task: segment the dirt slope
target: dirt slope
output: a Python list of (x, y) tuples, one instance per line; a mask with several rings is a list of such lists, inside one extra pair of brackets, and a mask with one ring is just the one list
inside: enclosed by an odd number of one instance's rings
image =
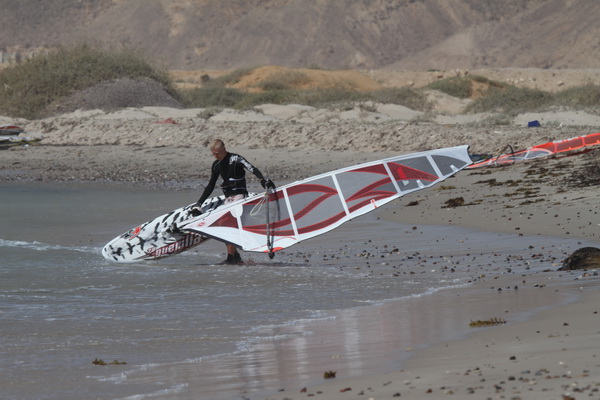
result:
[[(376, 70), (345, 70), (331, 71), (307, 69), (296, 69), (277, 66), (264, 66), (251, 71), (238, 82), (234, 87), (251, 91), (272, 78), (280, 78), (283, 74), (290, 77), (290, 86), (298, 88), (329, 87), (337, 84), (351, 89), (364, 91), (407, 86), (417, 88), (425, 87), (434, 81), (455, 76), (475, 75), (482, 76), (494, 81), (503, 82), (520, 87), (536, 89), (553, 92), (559, 91), (567, 88), (585, 85), (591, 82), (600, 83), (600, 69), (556, 69), (510, 68), (463, 69), (429, 71), (425, 70), (384, 69)], [(204, 75), (214, 79), (233, 71), (227, 70), (172, 70), (171, 73), (178, 87), (185, 88), (201, 87)], [(293, 77), (300, 78), (295, 81), (291, 81)]]
[(387, 66), (397, 69), (507, 68), (595, 68), (600, 66), (600, 31), (595, 17), (600, 14), (600, 3), (596, 0), (506, 0), (502, 1), (460, 0), (435, 1), (427, 0), (374, 0), (367, 2), (348, 0), (326, 0), (315, 2), (300, 0), (233, 0), (225, 2), (218, 0), (46, 0), (43, 8), (36, 0), (1, 0), (0, 5), (0, 59), (7, 60), (59, 45), (85, 41), (116, 47), (123, 45), (143, 49), (153, 58), (167, 65), (168, 69), (233, 69), (266, 65), (278, 65), (297, 68), (354, 69), (380, 69)]

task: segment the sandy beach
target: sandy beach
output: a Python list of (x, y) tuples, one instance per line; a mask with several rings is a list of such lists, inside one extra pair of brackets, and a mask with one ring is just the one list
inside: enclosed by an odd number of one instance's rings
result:
[[(600, 117), (579, 112), (535, 114), (517, 117), (510, 125), (491, 126), (475, 123), (490, 116), (439, 114), (436, 121), (420, 122), (414, 111), (403, 108), (379, 106), (377, 113), (357, 109), (338, 113), (293, 106), (267, 106), (252, 112), (223, 111), (207, 120), (199, 117), (202, 111), (161, 108), (128, 109), (115, 112), (84, 111), (37, 121), (17, 121), (2, 117), (0, 123), (19, 124), (40, 141), (24, 146), (14, 146), (1, 152), (0, 180), (18, 182), (92, 182), (150, 186), (168, 190), (188, 190), (192, 201), (202, 189), (211, 160), (207, 147), (213, 138), (222, 137), (230, 150), (244, 155), (277, 183), (293, 181), (341, 167), (403, 153), (467, 144), (471, 153), (499, 154), (509, 144), (515, 149), (596, 132)], [(436, 344), (424, 349), (410, 349), (410, 358), (399, 370), (345, 380), (343, 371), (319, 385), (289, 389), (268, 398), (284, 400), (310, 397), (325, 399), (447, 398), (453, 396), (492, 399), (562, 399), (599, 398), (600, 372), (597, 345), (600, 333), (598, 279), (596, 271), (558, 274), (562, 285), (547, 287), (533, 276), (525, 278), (500, 270), (476, 281), (468, 293), (477, 293), (478, 287), (520, 288), (510, 293), (516, 302), (539, 290), (560, 294), (561, 298), (548, 304), (562, 304), (522, 319), (475, 330), (464, 339)], [(402, 198), (382, 211), (381, 218), (414, 226), (415, 231), (426, 225), (456, 226), (518, 235), (576, 239), (596, 243), (600, 234), (599, 191), (597, 184), (581, 184), (583, 176), (590, 176), (598, 162), (599, 148), (584, 152), (501, 167), (462, 171), (438, 186)], [(481, 303), (491, 317), (505, 317), (489, 297), (494, 290), (468, 300)], [(566, 254), (557, 254), (554, 260), (546, 261), (547, 269), (556, 272)], [(541, 128), (526, 128), (526, 121), (536, 119), (542, 122)], [(448, 207), (448, 200), (463, 198), (460, 207)], [(519, 302), (502, 304), (505, 308), (519, 307)], [(549, 250), (541, 248), (539, 253), (548, 256)]]
[[(436, 344), (425, 349), (417, 350), (405, 349), (414, 353), (399, 371), (350, 379), (336, 378), (319, 385), (283, 393), (271, 399), (301, 399), (309, 397), (330, 400), (355, 398), (366, 399), (389, 399), (397, 397), (423, 399), (472, 398), (491, 399), (565, 399), (598, 398), (598, 354), (597, 347), (599, 319), (597, 281), (584, 281), (579, 282), (580, 287), (561, 288), (578, 300), (573, 303), (542, 311), (526, 321), (499, 325), (489, 328), (473, 328), (474, 332), (464, 339)], [(515, 305), (516, 299), (501, 305), (508, 308)]]

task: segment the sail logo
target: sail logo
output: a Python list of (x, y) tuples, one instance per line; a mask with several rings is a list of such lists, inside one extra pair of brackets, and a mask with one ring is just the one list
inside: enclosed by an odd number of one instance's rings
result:
[(137, 237), (141, 231), (141, 227), (139, 226), (129, 231), (124, 235), (125, 237), (126, 238), (131, 240)]
[(146, 252), (146, 254), (152, 257), (156, 257), (156, 258), (169, 255), (174, 254), (181, 252), (202, 242), (205, 239), (201, 236), (196, 234), (187, 234), (175, 242), (166, 245), (161, 247), (155, 247), (149, 248)]

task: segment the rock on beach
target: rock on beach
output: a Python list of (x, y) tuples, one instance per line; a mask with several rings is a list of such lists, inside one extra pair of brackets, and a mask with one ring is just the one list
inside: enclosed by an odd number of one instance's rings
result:
[(584, 269), (584, 270), (591, 269), (600, 269), (600, 249), (593, 247), (584, 247), (577, 250), (570, 255), (564, 260), (562, 265), (559, 271), (577, 270)]

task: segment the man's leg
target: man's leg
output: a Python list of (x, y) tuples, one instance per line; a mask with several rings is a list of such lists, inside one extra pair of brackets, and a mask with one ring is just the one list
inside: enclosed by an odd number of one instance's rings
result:
[(229, 255), (233, 256), (237, 251), (235, 246), (233, 245), (227, 244), (227, 251), (228, 255)]
[(228, 255), (227, 260), (232, 260), (232, 264), (243, 264), (243, 259), (242, 261), (241, 256), (238, 252), (236, 247), (228, 244), (227, 247), (227, 251)]
[[(224, 263), (233, 264), (239, 264), (243, 263), (240, 255), (237, 251), (237, 248), (233, 245), (227, 244), (227, 258)], [(245, 196), (241, 194), (237, 195), (231, 196), (225, 199), (225, 204), (227, 204), (244, 199)]]

